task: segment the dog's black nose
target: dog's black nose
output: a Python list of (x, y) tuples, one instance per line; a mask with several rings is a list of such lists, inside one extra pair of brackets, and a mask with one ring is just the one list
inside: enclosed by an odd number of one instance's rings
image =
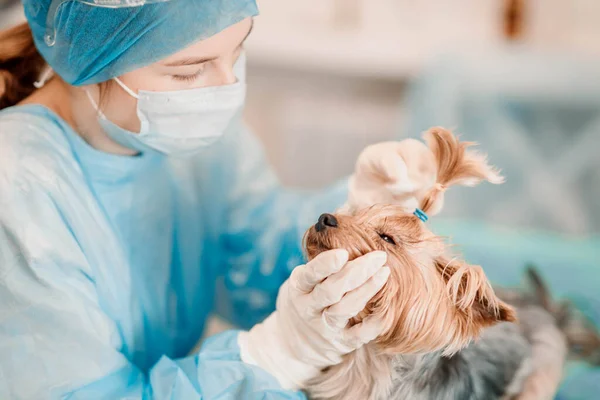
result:
[(324, 230), (328, 227), (332, 227), (334, 228), (338, 226), (338, 222), (336, 218), (333, 215), (325, 213), (320, 216), (316, 225), (314, 226), (318, 233)]

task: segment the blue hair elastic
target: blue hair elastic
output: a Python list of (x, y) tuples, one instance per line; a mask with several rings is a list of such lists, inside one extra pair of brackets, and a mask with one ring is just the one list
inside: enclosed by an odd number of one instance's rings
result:
[(421, 221), (426, 222), (428, 221), (428, 217), (426, 213), (422, 210), (418, 208), (416, 208), (413, 214), (418, 217)]

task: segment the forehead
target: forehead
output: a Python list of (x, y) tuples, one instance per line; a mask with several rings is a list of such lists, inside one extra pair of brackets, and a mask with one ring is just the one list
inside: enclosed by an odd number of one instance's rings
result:
[(190, 58), (204, 56), (219, 56), (222, 52), (234, 49), (242, 43), (251, 30), (253, 23), (253, 19), (249, 17), (206, 39), (199, 41), (176, 53), (162, 60), (159, 64), (168, 64), (176, 61), (182, 58)]
[(415, 216), (406, 212), (403, 208), (396, 206), (376, 206), (355, 213), (341, 220), (341, 225), (347, 225), (348, 229), (344, 230), (346, 232), (353, 232), (359, 235), (365, 234), (371, 237), (383, 234), (392, 235), (403, 244), (413, 243), (429, 243), (428, 247), (434, 248), (438, 251), (443, 251), (444, 247), (444, 240), (436, 235), (420, 220)]
[(386, 225), (390, 225), (390, 227), (399, 226), (403, 226), (407, 224), (413, 225), (415, 222), (415, 217), (406, 212), (404, 209), (398, 207), (386, 206), (378, 206), (362, 210), (350, 216), (350, 219), (357, 224), (369, 226)]

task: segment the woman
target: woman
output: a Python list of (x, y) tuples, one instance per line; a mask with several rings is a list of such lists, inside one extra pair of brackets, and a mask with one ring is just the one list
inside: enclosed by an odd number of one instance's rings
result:
[[(302, 262), (301, 239), (304, 231), (320, 213), (342, 204), (346, 190), (341, 186), (325, 193), (309, 195), (282, 190), (266, 165), (259, 144), (239, 121), (245, 95), (243, 42), (250, 32), (257, 9), (253, 0), (110, 1), (24, 0), (28, 24), (0, 33), (0, 190), (0, 399), (83, 398), (223, 399), (236, 398), (303, 398), (299, 391), (310, 378), (378, 334), (378, 321), (367, 321), (348, 330), (346, 324), (384, 284), (389, 273), (383, 253), (372, 253), (349, 263), (347, 252), (333, 250), (289, 273)], [(216, 292), (220, 296), (218, 312), (249, 331), (221, 333), (205, 343), (199, 353), (187, 355), (202, 335)]]

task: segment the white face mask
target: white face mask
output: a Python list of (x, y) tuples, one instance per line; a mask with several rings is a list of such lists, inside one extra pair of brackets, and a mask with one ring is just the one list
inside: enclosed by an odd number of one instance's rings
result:
[(88, 97), (100, 114), (100, 124), (108, 135), (119, 144), (140, 151), (146, 151), (149, 147), (166, 155), (183, 156), (192, 155), (217, 141), (223, 134), (235, 115), (241, 110), (244, 104), (246, 91), (245, 76), (245, 56), (242, 52), (234, 67), (234, 72), (239, 81), (235, 84), (186, 90), (163, 92), (140, 91), (136, 94), (117, 78), (113, 79), (129, 94), (138, 99), (137, 114), (142, 126), (138, 134), (123, 129), (110, 122), (99, 110), (95, 102), (88, 92)]

